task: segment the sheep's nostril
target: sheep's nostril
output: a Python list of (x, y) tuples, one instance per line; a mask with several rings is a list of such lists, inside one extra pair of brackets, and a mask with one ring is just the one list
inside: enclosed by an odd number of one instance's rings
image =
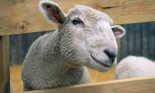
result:
[(116, 56), (116, 54), (111, 51), (107, 49), (105, 49), (104, 52), (109, 58), (109, 60), (113, 63), (114, 63)]

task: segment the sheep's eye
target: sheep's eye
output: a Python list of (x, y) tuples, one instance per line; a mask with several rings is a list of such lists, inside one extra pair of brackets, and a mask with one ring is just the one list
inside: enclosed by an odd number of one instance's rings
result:
[(72, 23), (72, 24), (77, 25), (83, 23), (81, 20), (82, 19), (77, 18), (73, 20)]

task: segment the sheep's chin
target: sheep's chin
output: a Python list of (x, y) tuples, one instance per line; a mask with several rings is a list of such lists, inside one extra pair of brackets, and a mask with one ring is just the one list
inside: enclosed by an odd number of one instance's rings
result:
[(106, 66), (97, 62), (93, 59), (91, 57), (90, 63), (89, 61), (88, 67), (93, 68), (91, 69), (95, 69), (101, 72), (105, 72), (109, 70), (113, 67), (113, 65), (109, 66)]

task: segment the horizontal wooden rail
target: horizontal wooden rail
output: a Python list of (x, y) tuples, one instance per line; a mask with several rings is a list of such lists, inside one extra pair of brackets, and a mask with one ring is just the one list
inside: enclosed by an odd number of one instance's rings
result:
[(155, 93), (155, 77), (148, 77), (150, 78), (146, 77), (148, 78), (141, 78), (129, 79), (119, 80), (115, 80), (103, 83), (91, 84), (77, 85), (69, 87), (53, 89), (49, 90), (45, 90), (29, 91), (23, 93)]
[[(47, 31), (52, 30), (56, 28), (54, 25), (50, 24), (46, 21), (38, 10), (38, 4), (39, 0), (0, 0), (0, 35), (20, 34), (25, 33), (36, 32)], [(144, 22), (155, 21), (155, 0), (53, 0), (60, 4), (64, 11), (68, 11), (68, 9), (72, 7), (76, 4), (84, 4), (92, 7), (105, 12), (109, 14), (112, 18), (116, 24), (124, 24), (133, 23)]]

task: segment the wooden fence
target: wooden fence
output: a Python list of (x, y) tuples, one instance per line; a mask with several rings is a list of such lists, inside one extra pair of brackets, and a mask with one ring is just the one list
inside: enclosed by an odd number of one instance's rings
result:
[[(29, 33), (34, 32), (48, 31), (56, 28), (55, 27), (48, 24), (41, 15), (39, 11), (38, 10), (38, 1), (40, 0), (0, 0), (0, 53), (0, 93), (9, 93), (9, 40), (8, 35), (17, 34)], [(75, 4), (84, 4), (105, 12), (109, 14), (112, 18), (116, 24), (122, 24), (133, 23), (146, 22), (155, 21), (155, 0), (52, 0), (55, 1), (61, 5), (64, 11), (66, 11), (70, 8)], [(84, 85), (80, 88), (85, 90), (82, 91), (81, 89), (80, 93), (92, 93), (91, 91), (97, 92), (98, 89), (99, 93), (104, 92), (109, 93), (154, 93), (155, 87), (153, 87), (155, 84), (155, 78), (148, 78), (146, 79), (142, 79), (135, 80), (131, 79), (127, 81), (129, 82), (119, 81), (121, 82), (113, 81), (110, 86), (108, 83), (97, 85), (89, 85), (93, 87), (86, 88), (88, 87)], [(52, 93), (52, 91), (59, 93), (65, 92), (65, 89), (57, 89), (59, 90), (42, 91), (38, 91), (28, 92), (31, 93)], [(120, 84), (120, 89), (124, 89), (124, 91), (116, 92), (115, 91), (115, 90), (112, 91), (111, 87), (113, 87), (118, 88), (116, 87)], [(66, 89), (71, 93), (73, 93), (78, 88), (71, 88), (72, 90), (69, 88)], [(102, 90), (102, 88), (104, 89), (106, 90)], [(138, 88), (136, 88), (137, 85)]]
[(127, 31), (126, 31), (127, 33), (126, 34), (121, 40), (119, 52), (119, 59), (121, 59), (129, 55), (143, 56), (153, 60), (155, 60), (155, 22), (151, 22), (147, 23), (133, 24), (126, 25), (123, 25), (124, 27)]
[[(122, 25), (126, 30), (126, 35), (121, 39), (120, 40), (120, 46), (118, 58), (119, 60), (117, 61), (119, 61), (123, 58), (129, 55), (143, 56), (153, 60), (155, 60), (155, 22), (149, 22), (145, 23), (129, 24)], [(28, 49), (34, 40), (35, 40), (40, 36), (46, 33), (47, 32), (42, 32), (38, 33), (35, 33), (19, 35), (11, 35), (10, 38), (10, 60), (11, 64), (22, 64), (26, 54), (28, 50)]]
[(50, 90), (45, 90), (33, 91), (23, 92), (26, 93), (155, 93), (155, 87), (154, 89), (155, 79), (150, 77), (148, 78), (131, 79), (119, 80), (118, 80), (101, 83), (91, 84), (76, 85), (74, 86), (63, 88), (54, 89)]

